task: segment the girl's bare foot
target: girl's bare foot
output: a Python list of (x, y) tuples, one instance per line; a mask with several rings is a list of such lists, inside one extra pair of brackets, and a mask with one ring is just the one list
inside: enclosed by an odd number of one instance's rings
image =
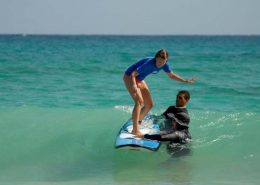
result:
[(143, 139), (144, 138), (144, 134), (141, 133), (140, 135), (135, 135), (134, 138), (138, 138)]
[(143, 136), (143, 133), (138, 130), (134, 130), (133, 129), (132, 134), (136, 136), (135, 137), (139, 138), (143, 138), (144, 134)]

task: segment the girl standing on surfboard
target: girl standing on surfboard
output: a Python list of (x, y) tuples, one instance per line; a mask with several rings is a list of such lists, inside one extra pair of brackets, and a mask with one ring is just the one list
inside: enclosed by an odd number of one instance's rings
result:
[(186, 80), (176, 74), (172, 72), (167, 62), (168, 58), (168, 52), (164, 49), (158, 51), (154, 57), (149, 57), (142, 59), (136, 63), (132, 65), (125, 71), (123, 79), (126, 87), (131, 96), (134, 100), (135, 104), (132, 114), (133, 126), (132, 134), (139, 136), (143, 136), (139, 129), (139, 124), (145, 116), (151, 109), (153, 106), (153, 102), (148, 86), (144, 80), (146, 76), (152, 73), (154, 74), (158, 73), (162, 69), (166, 72), (169, 78), (182, 82), (191, 83), (195, 82), (195, 78), (190, 79)]

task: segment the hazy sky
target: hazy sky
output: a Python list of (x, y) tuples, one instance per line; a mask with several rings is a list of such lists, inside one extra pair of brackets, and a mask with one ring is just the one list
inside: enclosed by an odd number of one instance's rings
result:
[(260, 34), (260, 0), (0, 0), (0, 33), (45, 34)]

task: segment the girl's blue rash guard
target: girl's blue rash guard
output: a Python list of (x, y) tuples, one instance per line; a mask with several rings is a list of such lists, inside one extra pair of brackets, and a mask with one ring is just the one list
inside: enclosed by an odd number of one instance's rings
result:
[(145, 79), (146, 76), (152, 73), (155, 74), (159, 72), (162, 68), (166, 73), (170, 73), (171, 71), (171, 70), (168, 64), (166, 63), (163, 67), (159, 68), (156, 67), (156, 59), (153, 57), (149, 57), (142, 59), (136, 63), (130, 66), (125, 72), (125, 74), (129, 76), (137, 69), (138, 75), (136, 78), (141, 81)]

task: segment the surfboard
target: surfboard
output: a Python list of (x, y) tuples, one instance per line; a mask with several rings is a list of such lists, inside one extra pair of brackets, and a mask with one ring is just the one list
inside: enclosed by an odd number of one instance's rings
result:
[[(132, 119), (129, 119), (122, 127), (117, 135), (115, 143), (115, 148), (121, 148), (140, 149), (145, 149), (153, 151), (157, 151), (159, 149), (160, 145), (160, 141), (146, 139), (144, 138), (135, 138), (135, 135), (131, 134), (133, 128), (133, 124)], [(144, 134), (159, 134), (160, 130), (159, 126), (160, 125), (156, 124), (156, 120), (154, 115), (147, 115), (142, 122), (140, 126), (140, 131)]]

